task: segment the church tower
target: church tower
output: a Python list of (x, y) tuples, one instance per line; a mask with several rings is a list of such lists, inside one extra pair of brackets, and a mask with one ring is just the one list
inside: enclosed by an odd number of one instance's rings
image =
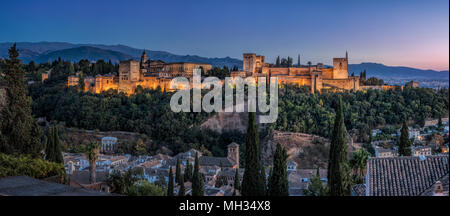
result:
[(239, 145), (237, 143), (233, 142), (227, 146), (228, 150), (228, 154), (227, 156), (228, 160), (229, 160), (235, 163), (236, 164), (236, 168), (239, 168)]
[(145, 50), (144, 50), (141, 57), (141, 63), (140, 61), (141, 65), (142, 65), (146, 63), (148, 59), (148, 58), (146, 54)]

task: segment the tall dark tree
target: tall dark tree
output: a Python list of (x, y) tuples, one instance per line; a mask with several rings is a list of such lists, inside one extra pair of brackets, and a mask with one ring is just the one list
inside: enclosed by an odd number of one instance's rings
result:
[(260, 167), (261, 168), (260, 173), (260, 181), (262, 182), (263, 194), (263, 195), (267, 195), (267, 183), (266, 178), (265, 167), (262, 163)]
[(332, 196), (341, 196), (348, 195), (349, 190), (348, 190), (346, 181), (348, 173), (347, 154), (347, 148), (346, 127), (345, 129), (343, 110), (342, 99), (340, 96), (336, 113), (336, 117), (334, 123), (330, 148), (329, 160), (328, 167), (328, 180), (329, 194)]
[(184, 181), (184, 177), (182, 174), (179, 179), (180, 179), (179, 186), (180, 184), (180, 188), (179, 191), (178, 196), (185, 196), (185, 188)]
[(168, 181), (167, 196), (173, 196), (174, 192), (174, 180), (172, 171), (172, 167), (169, 167), (169, 177), (168, 175), (169, 180)]
[(203, 177), (199, 171), (199, 167), (198, 154), (196, 154), (195, 160), (193, 177), (192, 184), (192, 196), (203, 196), (204, 194), (204, 186)]
[(191, 163), (190, 162), (188, 158), (186, 161), (186, 165), (184, 173), (184, 180), (185, 182), (190, 181), (192, 181), (192, 172), (193, 172)]
[(439, 131), (442, 131), (443, 127), (442, 119), (440, 115), (438, 121), (438, 125), (437, 126)]
[(19, 54), (16, 48), (16, 43), (9, 50), (9, 59), (6, 59), (6, 63), (3, 72), (3, 77), (7, 84), (6, 93), (6, 104), (0, 114), (0, 130), (2, 135), (0, 142), (0, 152), (11, 154), (28, 154), (36, 157), (41, 156), (41, 151), (43, 147), (41, 140), (42, 133), (38, 126), (36, 120), (32, 117), (31, 107), (32, 99), (27, 95), (27, 91), (24, 78), (25, 74), (20, 65)]
[(279, 67), (280, 65), (280, 56), (277, 56), (276, 61), (276, 66)]
[(292, 67), (293, 63), (293, 59), (290, 57), (288, 57), (287, 60), (287, 65), (288, 67)]
[(245, 166), (245, 169), (242, 185), (242, 190), (241, 192), (243, 196), (262, 196), (265, 194), (263, 182), (261, 180), (260, 176), (261, 168), (259, 148), (259, 141), (258, 128), (256, 122), (256, 116), (255, 112), (249, 112), (249, 117), (246, 138)]
[(288, 156), (285, 148), (282, 148), (281, 144), (279, 142), (276, 147), (276, 150), (274, 154), (273, 163), (273, 169), (269, 179), (268, 190), (268, 195), (271, 196), (289, 196), (288, 182), (287, 169), (286, 171), (287, 165), (287, 160)]
[(80, 91), (84, 91), (85, 87), (85, 84), (84, 75), (82, 71), (79, 76), (78, 85), (78, 87)]
[(56, 127), (50, 127), (48, 134), (45, 140), (45, 150), (46, 160), (53, 162), (60, 163), (64, 163), (63, 159), (60, 141), (58, 131)]
[(176, 183), (180, 183), (181, 173), (180, 163), (180, 159), (178, 158), (177, 157), (176, 168), (175, 177), (175, 181)]
[(409, 132), (408, 125), (406, 119), (405, 119), (402, 126), (401, 131), (401, 133), (399, 143), (398, 154), (401, 156), (411, 156), (411, 142), (409, 138)]
[(240, 182), (239, 169), (236, 169), (235, 174), (234, 184), (234, 188), (235, 190), (239, 190), (241, 189)]

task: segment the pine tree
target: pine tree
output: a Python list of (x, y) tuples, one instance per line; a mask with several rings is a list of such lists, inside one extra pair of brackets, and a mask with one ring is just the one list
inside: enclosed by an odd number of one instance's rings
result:
[(409, 131), (406, 119), (405, 119), (403, 123), (403, 125), (401, 129), (401, 133), (399, 143), (399, 147), (398, 154), (401, 156), (411, 156), (411, 142), (409, 139)]
[(289, 194), (288, 188), (287, 169), (286, 171), (287, 165), (287, 154), (286, 149), (282, 148), (281, 144), (279, 142), (276, 147), (276, 150), (274, 154), (273, 163), (273, 167), (269, 180), (268, 191), (268, 195), (271, 196), (288, 196)]
[(181, 174), (180, 161), (178, 157), (177, 159), (176, 166), (175, 181), (176, 183), (180, 183)]
[(185, 182), (190, 181), (192, 181), (192, 166), (190, 162), (189, 163), (189, 159), (187, 159), (186, 162), (186, 166), (184, 174), (184, 180)]
[(276, 66), (279, 67), (280, 65), (280, 56), (277, 56), (276, 62)]
[(256, 116), (255, 112), (249, 112), (248, 127), (246, 137), (246, 149), (245, 156), (246, 154), (245, 165), (245, 171), (244, 173), (241, 192), (243, 196), (263, 196), (265, 192), (264, 191), (264, 187), (260, 177), (261, 167), (260, 160), (259, 145), (259, 141), (258, 128), (256, 124)]
[(6, 64), (3, 71), (4, 77), (3, 77), (7, 84), (6, 93), (6, 106), (1, 110), (0, 117), (0, 129), (2, 136), (0, 142), (0, 152), (10, 154), (27, 154), (36, 157), (41, 156), (41, 150), (44, 148), (41, 141), (42, 133), (35, 120), (32, 115), (31, 106), (31, 97), (27, 96), (27, 91), (24, 78), (25, 73), (20, 66), (19, 54), (16, 48), (16, 43), (9, 50), (9, 59), (6, 59)]
[(325, 188), (323, 187), (322, 182), (320, 178), (320, 172), (319, 167), (318, 167), (315, 175), (311, 177), (311, 180), (307, 188), (307, 189), (304, 190), (304, 194), (307, 196), (324, 196), (326, 192), (325, 193)]
[(342, 104), (342, 99), (343, 98), (339, 97), (339, 101), (336, 113), (336, 117), (334, 123), (334, 127), (331, 141), (329, 158), (328, 169), (328, 180), (329, 194), (332, 196), (343, 196), (348, 194), (347, 183), (346, 181), (347, 177), (347, 150), (346, 129), (344, 124), (344, 120)]
[(194, 166), (194, 170), (192, 184), (192, 196), (203, 196), (204, 194), (204, 190), (203, 185), (204, 185), (203, 181), (203, 177), (199, 171), (199, 167), (198, 154), (196, 154)]
[(234, 184), (234, 188), (235, 190), (239, 190), (241, 189), (240, 184), (240, 182), (239, 169), (236, 169), (235, 174)]
[(185, 196), (185, 188), (184, 181), (184, 177), (182, 174), (180, 177), (180, 181), (179, 183), (180, 187), (179, 191), (178, 196)]
[(169, 167), (169, 177), (168, 175), (169, 180), (168, 181), (167, 196), (173, 196), (174, 192), (174, 180), (172, 172), (172, 167)]

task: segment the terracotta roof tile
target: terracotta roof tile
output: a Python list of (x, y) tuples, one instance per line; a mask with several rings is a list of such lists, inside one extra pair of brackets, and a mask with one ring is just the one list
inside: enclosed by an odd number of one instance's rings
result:
[(422, 193), (440, 179), (449, 173), (448, 156), (428, 156), (426, 157), (405, 157), (383, 158), (371, 158), (368, 162), (367, 180), (366, 185), (370, 196), (416, 196)]

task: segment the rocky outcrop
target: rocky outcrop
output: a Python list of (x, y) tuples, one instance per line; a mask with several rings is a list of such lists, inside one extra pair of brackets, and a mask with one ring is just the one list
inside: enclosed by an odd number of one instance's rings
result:
[(237, 130), (243, 133), (247, 130), (248, 118), (248, 114), (246, 113), (239, 113), (235, 112), (229, 113), (225, 112), (221, 112), (216, 114), (208, 119), (203, 123), (202, 123), (200, 127), (202, 128), (206, 128), (219, 132), (226, 131)]
[[(245, 112), (223, 112), (217, 113), (208, 119), (199, 126), (202, 128), (207, 128), (219, 132), (236, 130), (245, 133), (247, 129), (248, 121), (247, 104), (245, 101), (244, 108)], [(260, 129), (264, 127), (262, 124), (258, 124)], [(256, 122), (259, 122), (259, 115), (257, 115)], [(235, 104), (232, 109), (235, 110)]]
[(272, 164), (272, 159), (274, 151), (275, 153), (276, 144), (279, 143), (286, 149), (289, 156), (288, 160), (294, 160), (297, 164), (297, 168), (314, 168), (319, 165), (322, 168), (326, 168), (327, 164), (329, 149), (329, 143), (328, 139), (318, 136), (308, 134), (300, 133), (288, 132), (274, 131), (261, 142), (261, 155), (266, 165)]

